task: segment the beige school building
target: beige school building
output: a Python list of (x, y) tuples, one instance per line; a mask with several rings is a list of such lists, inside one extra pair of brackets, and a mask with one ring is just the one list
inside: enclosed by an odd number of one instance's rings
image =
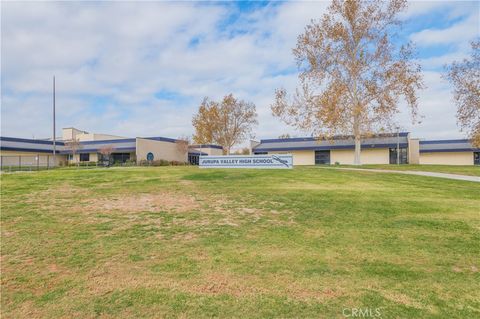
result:
[[(97, 162), (102, 160), (102, 149), (111, 148), (111, 153), (108, 158), (115, 163), (150, 161), (161, 160), (185, 163), (189, 161), (198, 161), (199, 155), (221, 155), (223, 151), (222, 147), (217, 145), (190, 145), (186, 148), (182, 146), (179, 140), (165, 137), (139, 137), (131, 138), (106, 134), (91, 133), (71, 127), (62, 129), (62, 137), (55, 142), (55, 164), (53, 155), (54, 145), (53, 140), (29, 139), (10, 137), (0, 137), (1, 155), (1, 167), (8, 166), (36, 165), (41, 166), (55, 166), (61, 163), (68, 163)], [(68, 141), (77, 140), (79, 145), (74, 153), (69, 145)]]
[[(165, 137), (139, 137), (131, 138), (115, 135), (91, 133), (70, 127), (62, 129), (62, 137), (56, 141), (55, 164), (53, 153), (53, 141), (48, 139), (28, 139), (12, 137), (0, 137), (1, 155), (1, 166), (55, 166), (61, 163), (96, 163), (103, 160), (102, 149), (107, 147), (111, 149), (109, 160), (113, 163), (120, 163), (162, 160), (186, 163), (197, 165), (200, 156), (223, 155), (223, 147), (216, 145), (188, 145), (188, 148), (179, 146), (179, 140)], [(408, 132), (394, 134), (379, 134), (362, 140), (361, 164), (396, 164), (398, 159), (400, 164), (480, 165), (480, 149), (472, 146), (469, 140), (462, 139), (452, 140), (422, 140), (411, 137)], [(305, 137), (306, 138), (265, 139), (251, 142), (251, 154), (293, 154), (293, 165), (346, 164), (354, 164), (354, 141), (352, 137), (335, 137), (330, 140)], [(74, 155), (67, 143), (73, 140), (79, 141), (79, 146)]]
[[(404, 132), (396, 134), (379, 134), (362, 140), (361, 147), (361, 164), (398, 164), (423, 164), (456, 165), (480, 165), (480, 149), (472, 146), (469, 140), (462, 139), (454, 140), (421, 140), (417, 138), (412, 138), (408, 132)], [(329, 140), (310, 137), (304, 138), (264, 139), (257, 141), (251, 141), (251, 152), (258, 155), (271, 154), (293, 154), (293, 165), (345, 164), (354, 164), (354, 137), (335, 137)]]

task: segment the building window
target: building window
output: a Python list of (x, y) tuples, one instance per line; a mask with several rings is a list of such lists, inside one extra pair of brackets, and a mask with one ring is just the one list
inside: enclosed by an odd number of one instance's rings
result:
[(78, 154), (80, 155), (80, 161), (82, 162), (86, 162), (90, 161), (90, 157), (89, 155), (91, 154), (87, 153)]
[(480, 165), (480, 152), (474, 152), (474, 165)]
[(130, 160), (130, 153), (114, 153), (110, 155), (112, 157), (113, 161), (113, 163), (124, 163), (129, 160)]
[(254, 155), (268, 155), (268, 152), (254, 152)]
[[(408, 164), (408, 148), (402, 148), (398, 149), (400, 150), (399, 155), (400, 153), (399, 160), (399, 164)], [(397, 164), (397, 148), (390, 148), (389, 151), (389, 163), (392, 164)]]
[(323, 151), (315, 151), (315, 165), (328, 164), (330, 164), (330, 150), (327, 150)]
[(69, 161), (73, 161), (73, 154), (68, 154), (67, 157), (68, 162)]

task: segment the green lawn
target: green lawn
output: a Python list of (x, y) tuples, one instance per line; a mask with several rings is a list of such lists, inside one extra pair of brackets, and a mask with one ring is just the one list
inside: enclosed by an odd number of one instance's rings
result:
[(47, 171), (1, 175), (1, 318), (74, 318), (171, 317), (194, 318), (208, 317), (263, 318), (341, 318), (355, 308), (379, 310), (383, 318), (480, 318), (480, 220), (480, 183), (417, 176), (305, 168), (290, 170), (210, 170), (193, 167), (153, 167)]
[(361, 168), (372, 169), (395, 170), (403, 170), (419, 171), (434, 172), (456, 174), (478, 176), (480, 176), (480, 166), (476, 165), (416, 165), (412, 164), (404, 165), (395, 165), (384, 164), (380, 165), (363, 165), (359, 166), (347, 165), (341, 165), (338, 167), (348, 167)]

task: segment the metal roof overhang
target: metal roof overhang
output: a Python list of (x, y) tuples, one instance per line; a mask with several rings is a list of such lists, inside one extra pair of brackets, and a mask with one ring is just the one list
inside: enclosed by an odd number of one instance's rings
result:
[(480, 151), (480, 149), (470, 148), (460, 148), (456, 149), (450, 148), (448, 149), (420, 149), (420, 153), (425, 153), (444, 152), (476, 152)]
[[(137, 148), (133, 147), (119, 147), (117, 148), (113, 148), (112, 150), (112, 154), (120, 152), (135, 152)], [(100, 151), (100, 148), (93, 148), (89, 149), (79, 149), (75, 152), (78, 154), (91, 153), (95, 153)], [(65, 151), (61, 151), (60, 154), (72, 154), (72, 151), (70, 150), (63, 150)]]
[[(330, 146), (310, 146), (288, 147), (281, 147), (265, 148), (259, 147), (252, 150), (255, 152), (261, 152), (282, 151), (286, 151), (309, 150), (340, 150), (355, 149), (354, 145), (332, 145)], [(363, 149), (388, 148), (396, 148), (397, 144), (390, 143), (388, 144), (362, 144), (361, 147)], [(401, 143), (398, 145), (402, 148), (408, 147), (408, 143)]]

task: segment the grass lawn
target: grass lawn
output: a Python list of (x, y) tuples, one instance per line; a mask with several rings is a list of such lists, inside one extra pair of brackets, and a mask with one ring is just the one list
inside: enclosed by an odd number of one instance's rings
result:
[(446, 173), (455, 174), (476, 176), (480, 176), (480, 166), (468, 165), (417, 165), (413, 164), (401, 165), (393, 165), (383, 164), (381, 165), (363, 165), (359, 166), (347, 165), (341, 165), (338, 167), (349, 167), (360, 168), (373, 169), (396, 170), (401, 170), (422, 171), (431, 172)]
[(194, 167), (156, 167), (42, 171), (38, 172), (5, 174), (1, 175), (1, 318), (93, 318), (152, 317), (319, 318), (340, 318), (352, 308), (379, 309), (382, 318), (480, 318), (480, 220), (480, 183), (417, 176), (305, 168), (289, 170), (202, 170)]

